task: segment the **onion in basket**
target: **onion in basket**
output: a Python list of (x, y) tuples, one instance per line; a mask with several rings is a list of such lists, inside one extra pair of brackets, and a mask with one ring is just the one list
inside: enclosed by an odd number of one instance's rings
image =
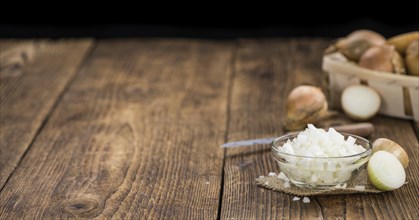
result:
[(407, 50), (406, 49), (411, 42), (419, 39), (419, 31), (414, 31), (416, 32), (411, 32), (402, 34), (392, 37), (389, 39), (388, 39), (387, 43), (395, 46), (397, 51), (401, 54), (405, 54), (403, 53)]
[(348, 35), (347, 37), (339, 40), (335, 45), (336, 49), (344, 55), (350, 60), (354, 61), (358, 61), (363, 53), (370, 47), (373, 46), (383, 45), (386, 41), (383, 36), (373, 31), (367, 30), (357, 30)]
[(411, 42), (407, 48), (406, 51), (405, 64), (406, 62), (407, 73), (410, 75), (414, 75), (419, 76), (419, 39), (416, 40)]
[(390, 45), (382, 45), (380, 46), (375, 46), (371, 47), (367, 50), (365, 52), (361, 57), (359, 61), (359, 66), (373, 70), (384, 72), (387, 72), (401, 74), (405, 74), (405, 70), (403, 61), (400, 55), (396, 50), (394, 46)]
[(346, 115), (351, 118), (355, 120), (366, 120), (372, 118), (378, 111), (380, 107), (381, 101), (379, 94), (373, 89), (369, 87), (362, 85), (353, 85), (348, 87), (342, 92), (341, 101), (342, 107)]

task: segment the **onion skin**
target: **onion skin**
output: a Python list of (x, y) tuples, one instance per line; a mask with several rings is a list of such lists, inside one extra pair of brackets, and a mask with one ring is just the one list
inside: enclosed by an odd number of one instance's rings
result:
[(404, 55), (406, 49), (411, 42), (419, 39), (419, 31), (415, 31), (417, 32), (411, 32), (398, 35), (391, 38), (387, 40), (387, 43), (395, 46), (396, 50), (401, 54)]
[(350, 60), (357, 62), (365, 51), (372, 46), (377, 46), (385, 44), (386, 40), (383, 36), (375, 32), (368, 30), (359, 30), (355, 31), (350, 34), (345, 38), (338, 40), (335, 46), (336, 50), (342, 53), (346, 57)]
[(392, 60), (391, 61), (393, 65), (393, 72), (397, 74), (400, 74), (405, 75), (406, 73), (405, 65), (403, 59), (400, 54), (396, 51), (393, 54)]
[(320, 88), (306, 85), (298, 86), (291, 91), (287, 99), (286, 106), (286, 113), (285, 128), (288, 130), (297, 130), (302, 129), (308, 124), (314, 124), (319, 121), (331, 115), (328, 111), (328, 104), (325, 96)]
[(366, 29), (362, 29), (354, 31), (347, 36), (347, 39), (355, 40), (362, 39), (367, 39), (371, 44), (376, 45), (380, 45), (385, 43), (386, 41), (384, 37), (380, 34), (374, 31)]
[(375, 46), (371, 47), (367, 50), (365, 52), (361, 57), (359, 61), (359, 66), (373, 70), (384, 72), (394, 73), (401, 74), (405, 74), (405, 70), (403, 60), (396, 50), (394, 46), (390, 45), (384, 45), (380, 46)]
[(406, 50), (406, 55), (405, 60), (407, 71), (408, 74), (411, 75), (419, 76), (419, 38), (418, 40), (412, 41), (409, 45)]
[(400, 161), (404, 168), (405, 169), (407, 168), (409, 163), (409, 159), (407, 154), (406, 152), (400, 145), (393, 141), (389, 139), (383, 138), (378, 138), (373, 142), (373, 146), (372, 153), (373, 154), (378, 151), (386, 151), (392, 154)]
[(349, 41), (346, 39), (342, 39), (337, 42), (335, 46), (337, 51), (341, 53), (347, 58), (352, 61), (356, 62), (360, 59), (361, 55), (372, 45), (367, 41), (365, 40)]

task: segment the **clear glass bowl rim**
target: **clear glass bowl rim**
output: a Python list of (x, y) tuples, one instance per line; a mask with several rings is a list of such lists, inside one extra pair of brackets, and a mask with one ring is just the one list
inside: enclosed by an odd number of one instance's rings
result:
[[(295, 132), (293, 133), (287, 134), (277, 138), (271, 142), (271, 148), (273, 152), (278, 154), (283, 155), (300, 158), (319, 159), (332, 159), (345, 158), (349, 158), (359, 156), (363, 157), (370, 154), (372, 150), (372, 145), (370, 141), (362, 137), (355, 135), (347, 133), (342, 132), (338, 132), (341, 134), (345, 137), (345, 141), (346, 140), (348, 136), (352, 136), (354, 138), (358, 140), (361, 140), (367, 143), (368, 149), (366, 149), (366, 151), (359, 153), (351, 155), (342, 156), (334, 157), (326, 157), (306, 156), (291, 154), (280, 152), (278, 151), (278, 147), (275, 146), (275, 143), (281, 141), (285, 141), (288, 139), (294, 138), (298, 136), (299, 132)], [(365, 148), (364, 144), (362, 146)]]

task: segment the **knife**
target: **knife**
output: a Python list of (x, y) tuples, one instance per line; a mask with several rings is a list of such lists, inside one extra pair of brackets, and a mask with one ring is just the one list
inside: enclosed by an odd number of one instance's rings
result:
[[(373, 132), (374, 128), (373, 124), (369, 123), (357, 123), (353, 124), (344, 125), (336, 126), (332, 126), (336, 131), (350, 134), (357, 135), (362, 137), (366, 137), (370, 136)], [(265, 138), (246, 140), (242, 140), (233, 142), (229, 142), (222, 145), (220, 146), (223, 148), (230, 148), (239, 147), (250, 146), (260, 144), (269, 144), (273, 142), (277, 137), (268, 137), (270, 138)], [(296, 133), (300, 131), (295, 131), (293, 132), (289, 132), (286, 134)]]

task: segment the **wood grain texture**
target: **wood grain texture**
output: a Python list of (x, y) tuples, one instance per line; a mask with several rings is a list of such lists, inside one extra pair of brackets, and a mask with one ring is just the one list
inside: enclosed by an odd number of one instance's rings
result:
[[(283, 133), (284, 103), (290, 90), (300, 84), (322, 85), (323, 77), (321, 70), (322, 51), (328, 46), (329, 39), (286, 39), (222, 41), (176, 40), (147, 39), (98, 41), (87, 59), (83, 61), (92, 41), (32, 41), (22, 42), (0, 41), (1, 54), (1, 108), (0, 179), (4, 183), (14, 168), (18, 165), (0, 192), (0, 219), (96, 218), (137, 219), (340, 219), (418, 219), (419, 189), (418, 138), (415, 134), (415, 123), (382, 116), (374, 118), (375, 132), (371, 140), (380, 137), (390, 138), (404, 146), (411, 159), (407, 172), (408, 184), (395, 191), (374, 195), (319, 196), (311, 198), (311, 203), (293, 202), (292, 196), (256, 187), (255, 177), (280, 171), (270, 155), (269, 146), (257, 146), (223, 151), (218, 146), (224, 142), (252, 138), (278, 136)], [(324, 125), (351, 123), (342, 113), (330, 121), (323, 121)]]
[(0, 40), (0, 135), (0, 190), (17, 165), (22, 156), (29, 146), (36, 134), (42, 123), (46, 118), (57, 99), (71, 79), (77, 71), (80, 63), (88, 52), (93, 43), (90, 39), (73, 41), (69, 40), (61, 41), (49, 41), (45, 40), (35, 41), (30, 40), (26, 41)]
[(100, 41), (45, 127), (0, 195), (0, 218), (62, 218), (75, 217), (79, 218), (154, 219), (164, 218), (173, 219), (215, 219), (217, 215), (221, 183), (223, 152), (218, 146), (224, 142), (226, 120), (227, 94), (231, 67), (230, 63), (232, 44), (227, 42), (214, 42), (187, 40), (120, 40), (120, 41)]
[[(311, 198), (311, 203), (307, 204), (292, 201), (293, 196), (267, 190), (257, 187), (254, 180), (257, 176), (279, 171), (270, 155), (269, 146), (256, 146), (248, 148), (227, 150), (224, 172), (224, 189), (221, 213), (221, 219), (367, 219), (418, 219), (417, 205), (419, 196), (417, 178), (419, 174), (417, 159), (412, 162), (407, 170), (408, 184), (396, 191), (375, 195), (319, 196)], [(281, 120), (284, 115), (284, 101), (289, 91), (296, 85), (303, 84), (322, 85), (321, 59), (323, 50), (327, 45), (329, 41), (312, 39), (299, 40), (242, 41), (239, 45), (236, 59), (231, 101), (228, 140), (232, 141), (242, 139), (265, 137), (279, 135), (283, 132)], [(386, 137), (394, 140), (405, 146), (411, 158), (417, 158), (418, 143), (410, 122), (386, 117), (378, 117), (373, 120), (377, 130), (371, 140), (380, 137)], [(343, 116), (339, 116), (333, 120), (338, 124), (351, 122)]]
[[(297, 69), (294, 54), (299, 52), (307, 55), (307, 59), (321, 59), (312, 54), (312, 47), (308, 44), (296, 44), (290, 40), (279, 39), (281, 40), (255, 41), (241, 41), (237, 52), (234, 78), (233, 83), (228, 131), (228, 141), (243, 139), (278, 136), (283, 133), (282, 120), (284, 116), (284, 105), (286, 97), (298, 80), (295, 73)], [(240, 149), (228, 149), (226, 159), (224, 171), (224, 190), (221, 213), (221, 219), (271, 219), (318, 218), (322, 217), (321, 209), (316, 202), (305, 204), (292, 201), (293, 196), (286, 195), (263, 189), (256, 186), (255, 178), (261, 175), (266, 175), (270, 172), (277, 172), (278, 170), (270, 154), (269, 146), (256, 146)], [(299, 73), (304, 69), (298, 68)]]

